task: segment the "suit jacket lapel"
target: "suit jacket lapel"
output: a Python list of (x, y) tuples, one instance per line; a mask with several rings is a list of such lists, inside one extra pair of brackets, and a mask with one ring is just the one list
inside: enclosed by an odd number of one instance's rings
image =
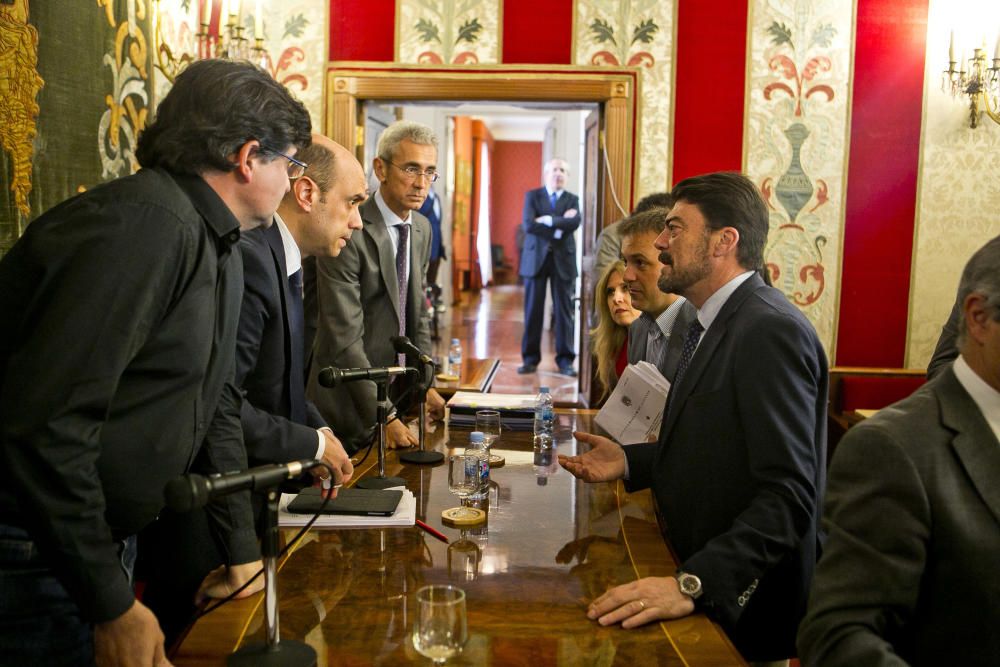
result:
[(952, 446), (976, 489), (996, 518), (1000, 521), (1000, 476), (1000, 444), (982, 414), (950, 368), (941, 378), (936, 391), (940, 401), (942, 424), (956, 433)]
[(287, 355), (291, 355), (290, 344), (290, 325), (288, 320), (290, 291), (286, 261), (283, 242), (276, 222), (272, 222), (270, 226), (263, 231), (269, 247), (272, 259), (275, 263), (279, 286), (282, 312), (284, 316), (285, 346)]
[[(669, 397), (669, 414), (665, 416), (660, 439), (661, 443), (666, 441), (686, 401), (699, 379), (711, 362), (717, 348), (728, 332), (729, 321), (742, 305), (748, 296), (764, 284), (761, 278), (755, 274), (741, 284), (726, 302), (704, 335), (679, 385), (670, 389), (673, 395)], [(678, 335), (686, 336), (686, 329), (682, 332), (677, 330)]]
[(388, 233), (385, 222), (373, 196), (362, 205), (363, 230), (373, 241), (377, 249), (380, 272), (387, 292), (389, 296), (398, 322), (399, 305), (397, 276), (396, 278), (395, 256), (392, 240)]

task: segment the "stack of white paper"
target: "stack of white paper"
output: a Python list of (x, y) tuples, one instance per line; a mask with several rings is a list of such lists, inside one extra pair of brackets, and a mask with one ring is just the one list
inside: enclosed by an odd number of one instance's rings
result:
[(657, 436), (661, 424), (663, 411), (670, 384), (653, 364), (642, 361), (636, 364), (627, 366), (612, 393), (595, 418), (596, 423), (621, 444), (629, 444), (649, 441)]
[[(395, 511), (391, 516), (366, 516), (325, 514), (318, 517), (313, 527), (341, 528), (360, 527), (409, 526), (415, 525), (415, 516), (416, 504), (414, 494), (404, 487), (394, 487), (404, 492)], [(294, 494), (282, 494), (279, 503), (279, 527), (292, 527), (303, 526), (312, 518), (312, 514), (291, 513), (286, 511), (287, 506), (297, 496)]]

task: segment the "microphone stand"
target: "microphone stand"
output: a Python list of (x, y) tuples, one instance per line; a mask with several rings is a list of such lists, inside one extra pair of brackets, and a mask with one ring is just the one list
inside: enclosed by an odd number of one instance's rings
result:
[(278, 492), (276, 486), (268, 489), (262, 517), (265, 527), (261, 542), (265, 582), (265, 611), (266, 643), (248, 645), (230, 655), (227, 664), (231, 667), (314, 667), (317, 663), (317, 653), (310, 645), (294, 640), (280, 641), (279, 630), (277, 580), (276, 582), (278, 550)]
[(433, 361), (429, 362), (423, 361), (424, 377), (418, 388), (419, 420), (418, 432), (419, 436), (419, 449), (415, 451), (408, 451), (399, 455), (398, 459), (406, 463), (419, 464), (433, 464), (444, 460), (444, 455), (438, 451), (425, 451), (426, 429), (426, 401), (427, 393), (433, 380)]
[(398, 486), (405, 486), (405, 480), (400, 477), (386, 477), (385, 472), (386, 440), (386, 429), (389, 406), (387, 387), (390, 378), (375, 380), (377, 388), (377, 418), (378, 440), (378, 476), (364, 478), (355, 483), (356, 487), (366, 489), (383, 489)]

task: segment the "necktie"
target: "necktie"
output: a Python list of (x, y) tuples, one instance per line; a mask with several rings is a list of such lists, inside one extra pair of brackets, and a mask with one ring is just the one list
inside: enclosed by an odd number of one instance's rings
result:
[(559, 197), (557, 192), (554, 192), (550, 194), (550, 204), (553, 211), (555, 210), (556, 203)]
[(304, 329), (302, 268), (288, 276), (289, 296), (287, 300), (287, 313), (289, 328), (291, 356), (289, 367), (290, 397), (290, 419), (297, 423), (304, 423), (305, 416), (304, 395)]
[[(396, 268), (398, 288), (399, 320), (399, 336), (406, 336), (407, 286), (407, 270), (409, 258), (408, 245), (409, 225), (403, 224), (396, 226), (398, 237), (396, 257)], [(406, 356), (401, 354), (398, 357), (399, 365), (404, 365)]]
[(665, 417), (669, 412), (670, 404), (675, 390), (680, 384), (690, 364), (691, 360), (700, 340), (700, 335), (705, 330), (697, 318), (692, 321), (687, 330), (678, 367), (668, 396), (666, 408), (664, 412)]

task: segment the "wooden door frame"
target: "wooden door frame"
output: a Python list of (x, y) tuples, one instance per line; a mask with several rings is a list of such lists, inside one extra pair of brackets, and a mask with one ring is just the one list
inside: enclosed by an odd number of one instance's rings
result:
[(617, 69), (598, 67), (501, 65), (489, 66), (426, 67), (391, 64), (332, 62), (327, 66), (325, 115), (323, 125), (327, 136), (348, 148), (364, 151), (363, 101), (436, 101), (553, 102), (595, 103), (599, 105), (602, 121), (601, 142), (608, 161), (609, 178), (605, 177), (599, 230), (622, 217), (612, 195), (612, 185), (625, 210), (631, 210), (638, 168), (635, 146), (639, 118), (640, 80), (638, 69)]

